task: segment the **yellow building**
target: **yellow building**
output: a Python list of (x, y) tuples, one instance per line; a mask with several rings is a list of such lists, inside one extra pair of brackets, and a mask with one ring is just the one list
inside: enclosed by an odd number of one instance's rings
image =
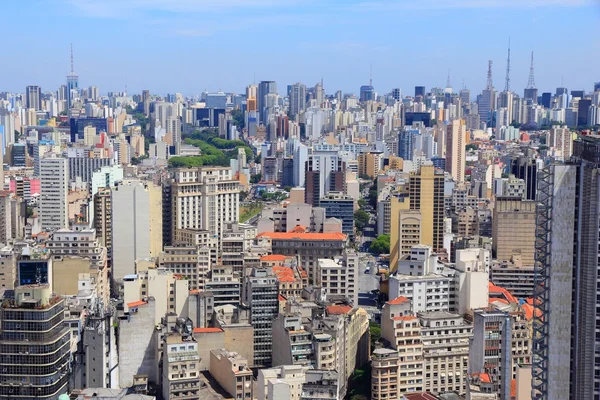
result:
[(444, 220), (444, 175), (442, 170), (436, 170), (432, 165), (425, 165), (420, 167), (419, 172), (411, 174), (409, 184), (410, 210), (419, 210), (421, 214), (421, 244), (427, 245), (432, 247), (435, 252), (443, 248)]
[(389, 169), (392, 170), (397, 170), (402, 171), (403, 169), (403, 158), (394, 156), (390, 156), (389, 161)]
[(446, 171), (451, 174), (456, 183), (464, 182), (466, 159), (466, 134), (467, 136), (465, 121), (463, 120), (455, 120), (447, 127), (446, 144)]
[(367, 153), (360, 153), (358, 156), (358, 171), (359, 177), (366, 176), (373, 179), (379, 174), (380, 170), (381, 157), (381, 153), (369, 152)]
[(399, 197), (393, 196), (391, 200), (390, 233), (390, 266), (392, 271), (396, 269), (398, 261), (402, 255), (409, 253), (412, 246), (421, 243), (421, 216), (419, 210), (410, 210), (410, 202), (408, 197)]

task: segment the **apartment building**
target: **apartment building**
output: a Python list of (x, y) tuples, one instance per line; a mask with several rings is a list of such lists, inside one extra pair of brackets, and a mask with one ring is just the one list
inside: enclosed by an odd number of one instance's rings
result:
[(252, 399), (252, 388), (253, 374), (251, 369), (249, 368), (247, 360), (242, 357), (238, 354), (224, 349), (216, 349), (210, 351), (210, 373), (223, 389), (228, 392), (231, 397), (235, 399)]
[(332, 299), (347, 298), (353, 306), (358, 306), (358, 278), (360, 273), (359, 268), (359, 259), (357, 254), (347, 249), (342, 256), (335, 257), (334, 259), (319, 259), (318, 261), (316, 285), (322, 288), (328, 298)]
[(178, 332), (167, 333), (164, 339), (162, 361), (162, 390), (163, 398), (168, 399), (197, 399), (199, 396), (200, 384), (200, 378), (198, 345), (191, 336), (184, 336)]

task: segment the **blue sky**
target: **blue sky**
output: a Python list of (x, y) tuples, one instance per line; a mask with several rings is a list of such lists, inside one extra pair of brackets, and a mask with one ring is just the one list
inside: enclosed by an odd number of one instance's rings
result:
[(508, 36), (512, 43), (511, 88), (519, 94), (527, 83), (531, 50), (535, 50), (536, 86), (542, 91), (552, 91), (561, 84), (561, 76), (567, 88), (591, 90), (594, 81), (600, 81), (600, 0), (118, 0), (2, 0), (3, 59), (0, 63), (0, 91), (23, 91), (27, 84), (40, 84), (43, 90), (54, 90), (63, 83), (69, 70), (69, 43), (74, 43), (75, 69), (80, 77), (80, 86), (97, 85), (101, 92), (127, 90), (132, 93), (147, 89), (159, 94), (180, 92), (186, 95), (199, 94), (202, 90), (243, 92), (246, 85), (255, 80), (276, 80), (282, 93), (286, 85), (300, 81), (312, 86), (323, 77), (327, 94), (338, 90), (357, 93), (360, 85), (368, 83), (370, 65), (373, 69), (373, 84), (378, 92), (385, 93), (395, 87), (401, 87), (404, 94), (412, 94), (415, 85), (445, 87), (449, 70), (454, 89), (460, 89), (463, 83), (474, 93), (485, 87), (488, 59), (493, 60), (494, 87), (504, 89)]

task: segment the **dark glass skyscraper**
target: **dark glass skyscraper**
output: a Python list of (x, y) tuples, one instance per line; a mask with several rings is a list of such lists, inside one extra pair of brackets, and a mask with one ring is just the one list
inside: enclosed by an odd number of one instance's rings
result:
[(370, 85), (365, 85), (360, 87), (360, 102), (364, 102), (372, 100), (375, 100), (375, 93), (374, 88)]

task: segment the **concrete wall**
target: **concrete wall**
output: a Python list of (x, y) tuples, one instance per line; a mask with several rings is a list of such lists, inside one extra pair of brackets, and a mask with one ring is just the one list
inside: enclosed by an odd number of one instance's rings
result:
[(248, 366), (252, 367), (254, 358), (254, 348), (252, 344), (254, 340), (254, 331), (252, 325), (248, 324), (235, 324), (233, 325), (223, 326), (225, 345), (224, 347), (231, 351), (235, 352), (239, 354), (248, 361)]
[(198, 344), (198, 352), (200, 356), (199, 371), (205, 371), (209, 370), (210, 366), (210, 351), (216, 349), (220, 349), (225, 347), (225, 335), (223, 331), (218, 332), (206, 332), (198, 333), (194, 332), (193, 336), (196, 340)]
[(90, 269), (91, 260), (75, 257), (68, 257), (66, 258), (53, 260), (52, 276), (53, 288), (54, 292), (59, 295), (76, 295), (78, 292), (78, 282), (80, 273), (90, 273), (97, 277), (97, 271)]

